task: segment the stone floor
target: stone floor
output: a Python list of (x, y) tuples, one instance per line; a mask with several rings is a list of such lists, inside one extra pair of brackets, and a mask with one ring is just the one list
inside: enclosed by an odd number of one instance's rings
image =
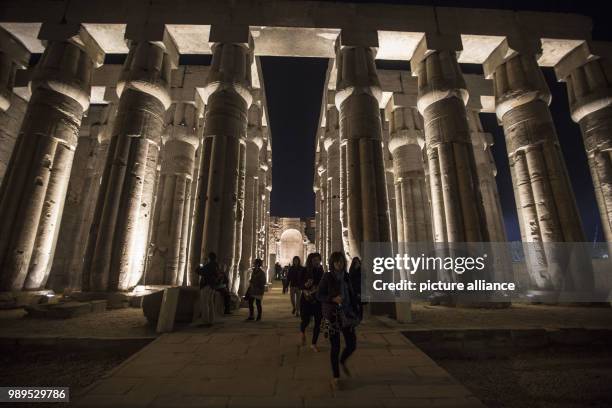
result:
[(329, 406), (372, 407), (394, 407), (483, 406), (471, 393), (397, 331), (372, 318), (358, 327), (358, 349), (349, 362), (354, 377), (344, 379), (340, 390), (334, 391), (330, 388), (329, 346), (327, 340), (321, 336), (319, 354), (298, 344), (298, 319), (290, 314), (289, 298), (276, 287), (264, 297), (264, 316), (262, 322), (245, 322), (246, 309), (224, 320), (212, 328), (190, 329), (161, 336), (90, 387), (81, 396), (76, 396), (77, 406), (86, 407), (295, 407), (325, 407)]

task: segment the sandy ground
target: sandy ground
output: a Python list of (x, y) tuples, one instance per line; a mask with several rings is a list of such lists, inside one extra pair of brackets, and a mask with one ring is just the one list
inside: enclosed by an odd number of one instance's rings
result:
[(604, 348), (550, 347), (545, 349), (521, 351), (506, 359), (476, 360), (462, 360), (438, 359), (430, 355), (439, 364), (471, 391), (488, 407), (514, 407), (518, 408), (531, 407), (545, 408), (561, 407), (565, 408), (576, 407), (612, 407), (612, 350)]

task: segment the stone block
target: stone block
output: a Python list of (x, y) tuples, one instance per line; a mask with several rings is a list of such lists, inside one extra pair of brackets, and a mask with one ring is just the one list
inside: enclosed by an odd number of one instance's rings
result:
[[(199, 293), (199, 289), (196, 287), (180, 287), (175, 317), (175, 323), (190, 323), (193, 319), (193, 309), (195, 301), (198, 299)], [(156, 325), (160, 311), (163, 297), (163, 290), (144, 295), (143, 297), (142, 304), (143, 312), (150, 324)]]
[(180, 293), (180, 288), (168, 288), (164, 290), (160, 310), (158, 317), (156, 331), (159, 333), (169, 332), (173, 331), (176, 314)]
[(93, 313), (97, 313), (106, 311), (107, 307), (107, 301), (105, 300), (95, 300), (90, 302), (91, 306), (91, 312)]

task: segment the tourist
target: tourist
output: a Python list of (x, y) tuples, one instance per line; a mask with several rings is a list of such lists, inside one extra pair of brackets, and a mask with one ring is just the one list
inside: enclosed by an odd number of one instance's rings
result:
[[(329, 271), (324, 274), (319, 285), (317, 296), (322, 305), (323, 327), (331, 344), (330, 357), (333, 376), (331, 384), (334, 389), (338, 388), (340, 375), (340, 366), (346, 376), (352, 375), (346, 365), (347, 360), (356, 349), (356, 336), (355, 329), (359, 322), (357, 306), (358, 300), (346, 269), (346, 260), (343, 252), (333, 252), (329, 260)], [(345, 347), (340, 356), (340, 333), (344, 337)]]
[(322, 316), (321, 305), (316, 296), (319, 284), (323, 275), (323, 269), (321, 265), (321, 255), (318, 253), (310, 253), (307, 258), (305, 271), (304, 270), (300, 284), (301, 293), (300, 304), (301, 324), (300, 322), (301, 342), (302, 346), (306, 344), (306, 336), (305, 332), (312, 318), (314, 318), (314, 325), (313, 329), (311, 347), (313, 351), (318, 352), (317, 343), (320, 331), (321, 320)]
[(212, 251), (208, 256), (207, 262), (198, 268), (197, 273), (200, 277), (200, 286), (199, 307), (194, 314), (193, 319), (193, 325), (213, 325), (215, 318), (215, 306), (214, 302), (215, 288), (217, 280), (219, 266), (216, 261), (216, 254)]
[(281, 276), (283, 290), (282, 293), (285, 294), (287, 293), (289, 284), (287, 279), (289, 266), (287, 265), (282, 269)]
[(288, 271), (287, 278), (292, 307), (292, 315), (299, 316), (300, 285), (300, 281), (303, 270), (299, 256), (293, 256), (292, 264)]
[(276, 280), (280, 280), (282, 276), (282, 268), (280, 264), (281, 263), (276, 262), (275, 265), (275, 274), (274, 279)]
[(353, 257), (349, 270), (349, 278), (351, 282), (354, 291), (358, 300), (357, 307), (358, 305), (358, 313), (360, 320), (363, 318), (363, 307), (364, 303), (361, 300), (361, 261), (359, 257)]
[(267, 282), (266, 275), (262, 268), (263, 262), (261, 259), (257, 258), (254, 262), (254, 266), (251, 275), (247, 292), (249, 311), (249, 317), (246, 319), (250, 321), (254, 320), (254, 303), (256, 303), (257, 309), (257, 316), (256, 321), (260, 321), (262, 316), (262, 301), (265, 290), (266, 280)]
[(220, 268), (218, 268), (215, 289), (220, 293), (223, 298), (224, 302), (224, 314), (231, 314), (230, 308), (231, 304), (231, 297), (229, 289), (229, 281), (228, 276), (226, 272)]

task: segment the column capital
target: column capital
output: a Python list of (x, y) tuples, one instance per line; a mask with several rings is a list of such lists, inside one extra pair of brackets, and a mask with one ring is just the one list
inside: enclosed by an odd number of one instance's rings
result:
[(162, 138), (163, 143), (165, 144), (171, 141), (178, 141), (187, 143), (197, 149), (199, 145), (199, 138), (197, 132), (200, 113), (195, 103), (185, 102), (177, 102), (172, 104), (166, 112), (166, 131)]
[(539, 39), (533, 38), (526, 38), (525, 36), (517, 35), (511, 35), (506, 37), (502, 41), (483, 62), (483, 70), (486, 79), (492, 79), (493, 75), (497, 69), (511, 59), (519, 55), (530, 55), (535, 59), (542, 51), (541, 43)]
[(172, 68), (178, 68), (179, 53), (178, 48), (174, 40), (163, 23), (131, 24), (126, 25), (125, 38), (129, 46), (134, 42), (149, 42), (154, 43), (163, 48), (171, 65)]
[(385, 114), (389, 123), (389, 134), (388, 149), (393, 155), (400, 147), (412, 144), (417, 145), (422, 149), (424, 145), (423, 120), (416, 107), (416, 106), (407, 107), (393, 104), (391, 99)]
[(93, 37), (89, 33), (83, 25), (76, 23), (57, 24), (55, 23), (42, 23), (38, 36), (38, 39), (47, 44), (52, 41), (69, 42), (77, 46), (86, 53), (93, 63), (95, 68), (100, 67), (104, 62), (105, 52)]
[(411, 69), (414, 76), (418, 75), (418, 71), (422, 68), (421, 63), (431, 54), (444, 51), (457, 54), (464, 49), (463, 48), (461, 38), (459, 34), (425, 33), (423, 37), (418, 44), (410, 61)]

